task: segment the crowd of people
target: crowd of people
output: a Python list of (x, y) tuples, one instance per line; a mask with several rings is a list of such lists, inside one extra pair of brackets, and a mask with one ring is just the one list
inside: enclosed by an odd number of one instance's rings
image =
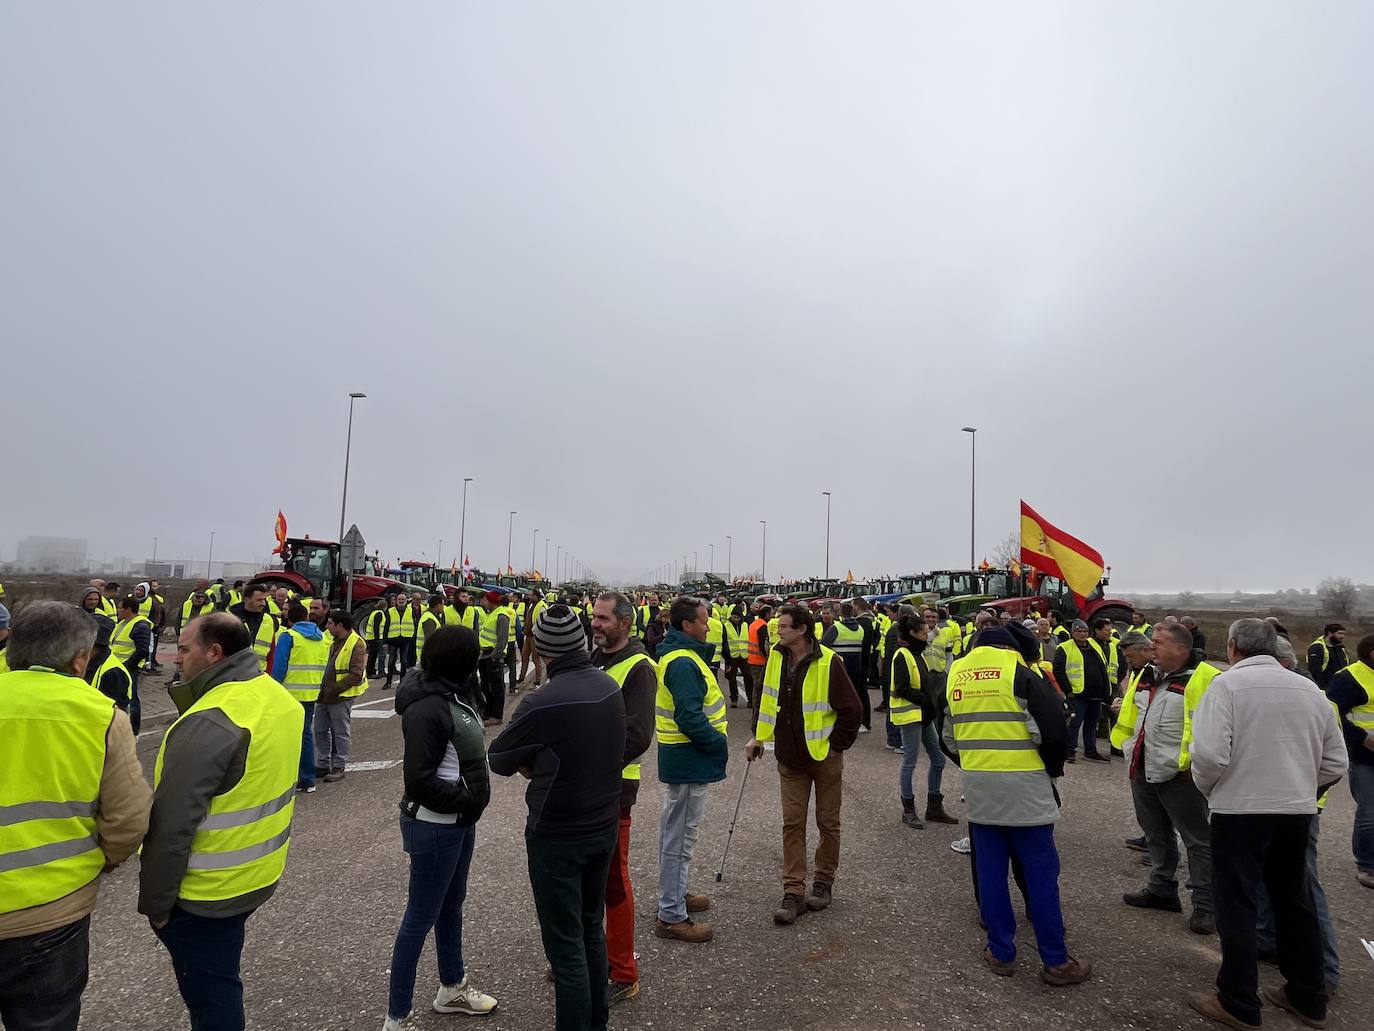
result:
[[(32, 602), (3, 629), (0, 720), (0, 1020), (11, 1030), (75, 1028), (86, 978), (86, 943), (98, 876), (140, 850), (139, 907), (168, 953), (194, 1029), (244, 1028), (241, 964), (248, 918), (271, 897), (285, 867), (296, 798), (347, 776), (353, 705), (375, 679), (394, 692), (404, 741), (399, 833), (411, 872), (393, 949), (384, 1031), (413, 1028), (417, 959), (433, 934), (441, 980), (431, 1007), (439, 1013), (489, 1014), (499, 1003), (469, 981), (462, 953), (462, 910), (478, 824), (491, 797), (489, 774), (526, 778), (528, 872), (561, 1029), (606, 1028), (610, 1007), (639, 993), (629, 849), (643, 756), (655, 742), (661, 787), (655, 937), (690, 944), (712, 940), (711, 897), (692, 891), (692, 865), (711, 786), (727, 778), (730, 710), (748, 708), (748, 764), (771, 755), (778, 768), (782, 839), (781, 899), (771, 919), (783, 927), (831, 907), (840, 862), (844, 753), (884, 715), (885, 746), (894, 752), (901, 827), (959, 823), (945, 805), (944, 771), (957, 763), (969, 835), (950, 846), (968, 854), (989, 972), (1012, 977), (1017, 959), (1008, 874), (1024, 896), (1046, 985), (1069, 986), (1090, 978), (1091, 964), (1070, 954), (1059, 898), (1055, 832), (1065, 763), (1124, 760), (1148, 881), (1121, 901), (1136, 908), (1182, 912), (1178, 868), (1187, 856), (1192, 932), (1220, 935), (1223, 957), (1215, 991), (1188, 1000), (1200, 1013), (1236, 1028), (1260, 1025), (1257, 959), (1276, 959), (1286, 982), (1263, 999), (1318, 1027), (1339, 981), (1339, 959), (1316, 868), (1317, 818), (1329, 788), (1347, 774), (1357, 803), (1354, 848), (1359, 884), (1374, 886), (1374, 635), (1345, 656), (1343, 627), (1332, 623), (1308, 651), (1308, 678), (1277, 620), (1238, 619), (1227, 633), (1227, 667), (1207, 661), (1199, 629), (1185, 619), (1061, 622), (1053, 612), (1020, 622), (986, 609), (965, 623), (936, 606), (871, 605), (861, 597), (819, 604), (573, 592), (396, 593), (360, 621), (315, 599), (251, 584), (198, 583), (176, 616), (178, 671), (169, 690), (180, 714), (161, 740), (150, 790), (135, 756), (138, 674), (156, 661), (155, 643), (169, 616), (155, 581), (132, 589), (93, 581), (76, 603)], [(918, 805), (914, 779), (922, 754), (927, 758), (925, 804)], [(813, 792), (818, 846), (806, 851)]]

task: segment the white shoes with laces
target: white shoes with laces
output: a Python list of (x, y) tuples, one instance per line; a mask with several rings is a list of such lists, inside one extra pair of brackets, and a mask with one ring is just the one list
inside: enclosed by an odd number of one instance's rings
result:
[(455, 986), (441, 985), (433, 1003), (434, 1012), (445, 1014), (460, 1013), (470, 1015), (486, 1015), (498, 1006), (497, 1000), (473, 987), (465, 976), (461, 983)]
[(420, 1026), (415, 1020), (412, 1014), (408, 1014), (404, 1017), (400, 1018), (386, 1017), (381, 1031), (420, 1031)]

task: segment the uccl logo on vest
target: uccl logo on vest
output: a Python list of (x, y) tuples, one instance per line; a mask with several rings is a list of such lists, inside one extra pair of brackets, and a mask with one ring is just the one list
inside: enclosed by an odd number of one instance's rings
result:
[(998, 679), (1001, 670), (994, 668), (981, 668), (979, 669), (970, 669), (960, 670), (954, 681), (959, 684)]

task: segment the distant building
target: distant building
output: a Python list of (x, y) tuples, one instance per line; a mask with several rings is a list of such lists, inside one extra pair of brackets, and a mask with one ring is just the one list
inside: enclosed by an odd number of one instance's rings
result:
[(71, 573), (87, 569), (87, 541), (82, 539), (42, 536), (29, 536), (19, 542), (15, 565), (17, 569), (25, 571)]

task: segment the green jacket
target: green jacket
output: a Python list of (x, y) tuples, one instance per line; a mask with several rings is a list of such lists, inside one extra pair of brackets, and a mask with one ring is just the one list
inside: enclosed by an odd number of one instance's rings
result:
[[(658, 746), (658, 776), (661, 783), (674, 784), (693, 783), (698, 784), (713, 783), (725, 779), (728, 756), (728, 739), (713, 728), (701, 712), (707, 688), (699, 667), (694, 663), (683, 660), (672, 663), (665, 672), (665, 681), (674, 701), (674, 719), (683, 735), (689, 738), (687, 743), (667, 745), (660, 742)], [(657, 649), (658, 658), (678, 649), (690, 649), (710, 664), (715, 647), (670, 627)]]

